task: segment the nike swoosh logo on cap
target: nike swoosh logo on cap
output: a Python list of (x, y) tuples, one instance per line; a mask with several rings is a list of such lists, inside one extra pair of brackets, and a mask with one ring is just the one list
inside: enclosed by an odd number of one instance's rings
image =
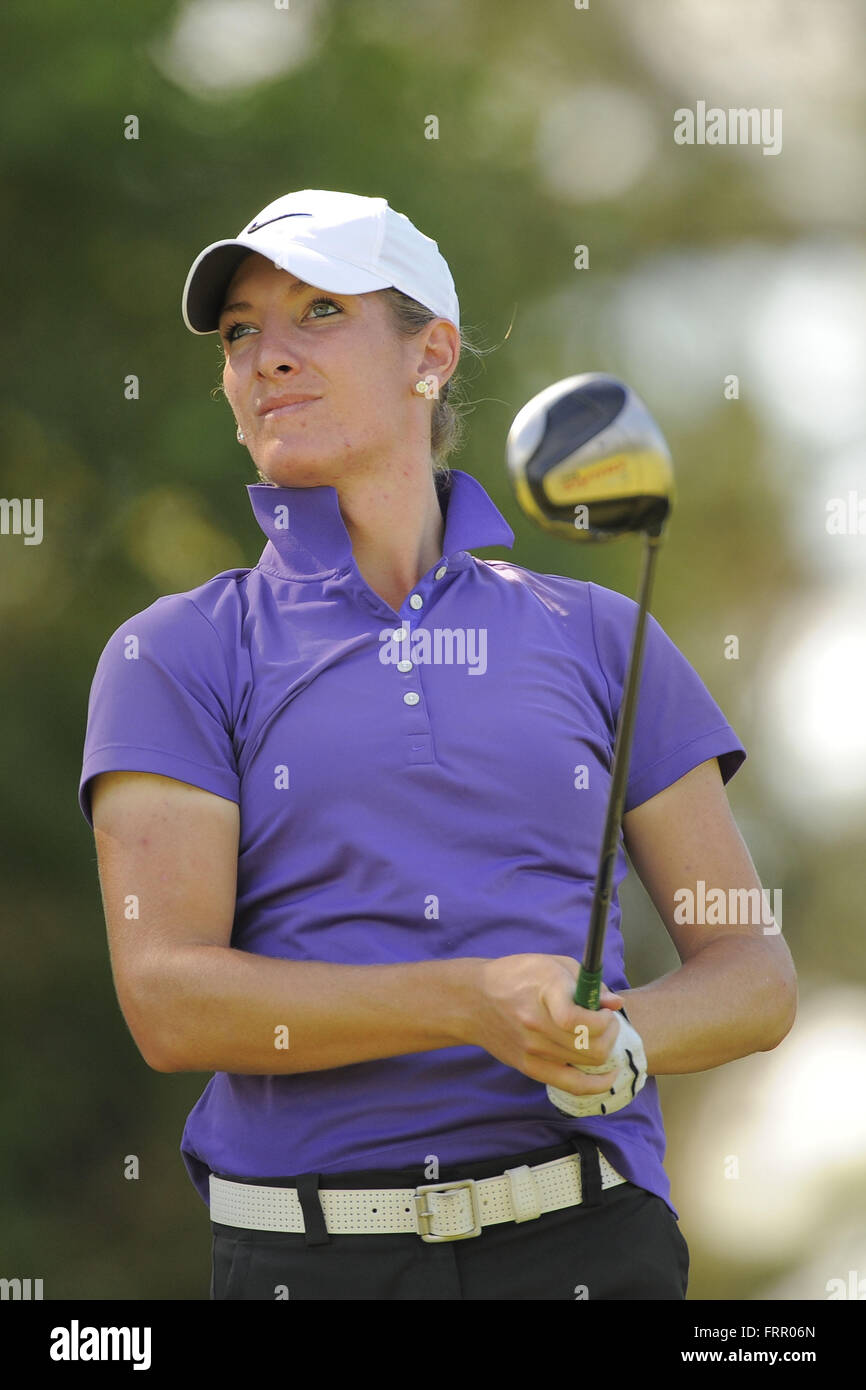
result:
[(289, 217), (300, 216), (312, 216), (314, 214), (297, 212), (298, 213), (283, 214), (273, 218), (260, 222), (254, 222), (246, 229), (244, 234), (248, 235), (272, 223)]

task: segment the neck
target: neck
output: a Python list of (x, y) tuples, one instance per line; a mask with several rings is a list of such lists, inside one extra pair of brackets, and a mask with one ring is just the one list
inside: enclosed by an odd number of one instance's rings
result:
[(398, 611), (413, 588), (441, 555), (444, 536), (444, 520), (439, 504), (431, 464), (407, 465), (404, 458), (401, 463), (375, 476), (348, 479), (338, 486), (340, 510), (351, 540), (355, 561), (365, 581), (393, 610)]

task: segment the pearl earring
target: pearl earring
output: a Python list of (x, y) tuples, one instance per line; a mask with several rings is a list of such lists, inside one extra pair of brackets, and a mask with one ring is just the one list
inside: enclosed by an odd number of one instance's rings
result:
[(238, 427), (237, 434), (237, 439), (239, 443), (243, 444), (245, 441), (245, 437), (243, 431)]
[(435, 376), (431, 375), (416, 382), (415, 387), (416, 392), (423, 395), (428, 398), (434, 397), (438, 395), (438, 382)]

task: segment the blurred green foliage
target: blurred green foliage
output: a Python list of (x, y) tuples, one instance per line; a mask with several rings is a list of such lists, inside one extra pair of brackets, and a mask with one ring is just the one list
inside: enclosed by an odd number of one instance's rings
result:
[[(457, 44), (448, 42), (454, 7), (442, 5), (442, 29), (431, 42), (400, 42), (402, 4), (366, 6), (317, 4), (315, 46), (292, 72), (232, 94), (196, 96), (166, 78), (153, 56), (181, 8), (170, 0), (92, 0), (84, 9), (47, 0), (6, 4), (2, 22), (7, 75), (0, 89), (4, 195), (0, 203), (6, 307), (1, 426), (3, 495), (45, 498), (45, 542), (36, 548), (3, 541), (0, 590), (5, 828), (1, 843), (6, 941), (0, 1211), (3, 1274), (44, 1278), (46, 1298), (207, 1298), (211, 1246), (206, 1214), (183, 1172), (178, 1147), (184, 1120), (207, 1078), (148, 1071), (121, 1018), (111, 980), (92, 838), (75, 803), (89, 685), (100, 650), (115, 627), (163, 593), (194, 586), (224, 568), (255, 564), (264, 542), (242, 489), (255, 479), (217, 385), (219, 344), (187, 333), (179, 313), (180, 291), (193, 256), (285, 191), (311, 186), (382, 195), (438, 242), (454, 273), (465, 321), (494, 352), (470, 372), (468, 442), (451, 464), (477, 475), (515, 529), (514, 561), (534, 570), (571, 574), (634, 593), (639, 553), (631, 542), (577, 553), (541, 536), (516, 512), (503, 467), (504, 438), (515, 412), (541, 385), (582, 370), (623, 371), (594, 318), (578, 329), (580, 356), (562, 353), (556, 334), (524, 328), (526, 307), (574, 283), (570, 249), (579, 241), (593, 247), (593, 272), (614, 280), (649, 252), (754, 239), (783, 245), (796, 231), (754, 188), (752, 165), (691, 160), (672, 177), (645, 176), (626, 196), (577, 205), (540, 187), (533, 161), (533, 114), (518, 98), (523, 40), (537, 70), (547, 60), (577, 86), (600, 75), (638, 92), (667, 125), (672, 103), (602, 9), (572, 38), (566, 13), (542, 22), (517, 0), (464, 0)], [(701, 459), (681, 476), (679, 505), (659, 574), (653, 610), (751, 747), (743, 691), (766, 614), (804, 577), (783, 531), (767, 546), (761, 506), (741, 506), (742, 488), (776, 506), (775, 483), (755, 467), (766, 439), (753, 407), (721, 402), (694, 426), (666, 429), (676, 462)], [(808, 979), (828, 969), (811, 929), (820, 903), (863, 894), (863, 858), (844, 843), (830, 851), (793, 832), (778, 854), (797, 877), (784, 927)], [(637, 883), (625, 890), (634, 984), (676, 967), (672, 946)], [(724, 1267), (693, 1250), (692, 1296), (745, 1297), (770, 1270)], [(760, 822), (765, 794), (747, 763), (730, 788), (735, 809)], [(674, 1077), (664, 1087), (672, 1160), (689, 1118)], [(841, 934), (835, 963), (850, 978), (863, 973), (852, 935)], [(743, 634), (744, 661), (725, 663), (720, 639), (729, 630)], [(123, 1179), (125, 1155), (139, 1155), (141, 1179)], [(439, 141), (423, 139), (427, 113), (440, 115)], [(124, 139), (124, 117), (139, 116), (139, 140)], [(124, 399), (124, 379), (139, 376), (140, 400)], [(193, 533), (172, 534), (182, 507)]]

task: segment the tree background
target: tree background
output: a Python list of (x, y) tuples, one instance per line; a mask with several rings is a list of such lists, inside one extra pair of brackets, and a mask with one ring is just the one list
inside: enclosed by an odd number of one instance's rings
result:
[[(134, 5), (7, 1), (4, 10), (2, 259), (7, 307), (1, 415), (3, 496), (44, 499), (43, 543), (0, 535), (4, 800), (3, 1136), (0, 1140), (0, 1275), (44, 1278), (45, 1298), (207, 1298), (211, 1232), (178, 1155), (183, 1122), (208, 1078), (150, 1072), (119, 1014), (111, 979), (92, 837), (76, 803), (90, 679), (109, 633), (160, 595), (193, 587), (223, 569), (256, 564), (264, 542), (242, 489), (256, 477), (218, 394), (219, 343), (186, 332), (179, 297), (192, 258), (282, 193), (310, 186), (381, 195), (437, 240), (454, 273), (465, 325), (494, 352), (467, 367), (467, 443), (451, 463), (477, 476), (516, 531), (516, 563), (636, 592), (638, 542), (576, 551), (536, 532), (517, 510), (504, 470), (504, 440), (514, 414), (542, 386), (587, 369), (623, 376), (645, 399), (670, 440), (679, 498), (658, 576), (652, 611), (723, 707), (750, 755), (727, 792), (765, 887), (783, 891), (783, 927), (800, 972), (801, 1013), (782, 1047), (706, 1073), (661, 1079), (674, 1201), (692, 1254), (691, 1298), (827, 1298), (829, 1280), (866, 1275), (866, 1120), (862, 1104), (866, 984), (863, 946), (866, 644), (863, 611), (866, 534), (828, 526), (834, 498), (866, 501), (866, 294), (863, 59), (866, 10), (855, 0), (596, 0), (528, 5), (511, 0), (290, 0), (140, 0)], [(676, 145), (674, 111), (697, 105), (781, 110), (783, 147)], [(630, 979), (637, 985), (677, 966), (675, 951), (633, 874), (622, 893)], [(140, 1178), (124, 1177), (125, 1156), (138, 1155)], [(139, 399), (124, 395), (129, 374), (139, 377)], [(588, 247), (589, 268), (574, 268), (578, 245)]]

